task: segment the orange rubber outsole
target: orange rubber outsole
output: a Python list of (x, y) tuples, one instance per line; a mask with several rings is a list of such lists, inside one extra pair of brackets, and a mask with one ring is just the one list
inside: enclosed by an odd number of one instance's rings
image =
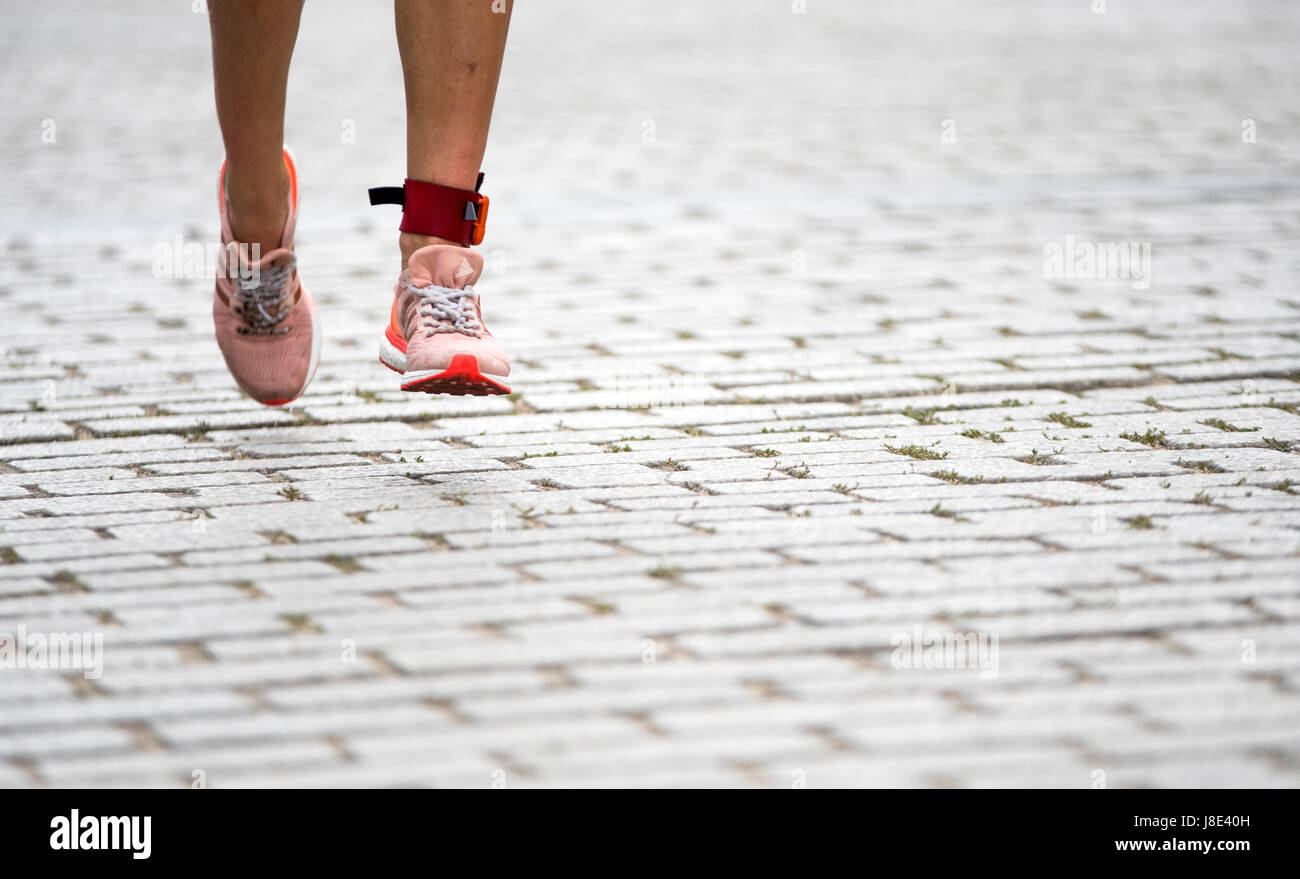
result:
[(491, 378), (482, 374), (478, 368), (477, 358), (470, 354), (458, 354), (453, 356), (448, 367), (443, 371), (406, 382), (401, 385), (401, 389), (405, 391), (439, 394), (484, 396), (510, 394), (510, 388)]

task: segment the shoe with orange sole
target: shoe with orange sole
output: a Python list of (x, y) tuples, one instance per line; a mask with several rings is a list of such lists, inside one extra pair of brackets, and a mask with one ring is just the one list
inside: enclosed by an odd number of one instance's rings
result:
[(315, 301), (299, 278), (293, 244), (298, 206), (298, 182), (293, 157), (286, 146), (283, 155), (290, 181), (290, 206), (279, 246), (265, 254), (249, 254), (244, 246), (237, 244), (229, 218), (229, 206), (224, 189), (225, 163), (219, 175), (218, 194), (222, 230), (213, 311), (216, 338), (230, 373), (240, 387), (252, 398), (267, 406), (281, 406), (300, 398), (315, 375), (320, 356), (322, 335)]
[(401, 390), (416, 392), (461, 395), (488, 395), (509, 394), (510, 359), (484, 324), (479, 297), (473, 286), (483, 271), (483, 257), (477, 250), (451, 245), (429, 245), (414, 252), (396, 284), (390, 322), (380, 343), (379, 361), (402, 375)]

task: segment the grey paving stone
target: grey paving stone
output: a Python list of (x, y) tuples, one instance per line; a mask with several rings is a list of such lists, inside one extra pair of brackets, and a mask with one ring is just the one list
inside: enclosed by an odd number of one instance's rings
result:
[[(1297, 786), (1300, 661), (1300, 317), (1294, 110), (1271, 83), (1295, 80), (1296, 56), (1269, 0), (1231, 4), (1152, 2), (1098, 16), (1020, 2), (988, 7), (943, 0), (893, 8), (823, 0), (800, 14), (730, 0), (691, 7), (690, 32), (729, 35), (709, 51), (651, 64), (646, 45), (681, 41), (680, 18), (661, 4), (627, 4), (616, 20), (555, 0), (555, 14), (516, 19), (488, 154), (495, 214), (481, 288), (494, 331), (515, 357), (510, 398), (407, 395), (373, 357), (397, 257), (389, 224), (364, 219), (357, 199), (372, 169), (402, 162), (400, 90), (383, 16), (315, 15), (299, 37), (313, 76), (290, 82), (288, 131), (320, 133), (354, 121), (357, 143), (298, 142), (305, 210), (298, 254), (320, 303), (327, 338), (318, 377), (300, 402), (267, 410), (237, 390), (210, 335), (210, 281), (152, 276), (154, 245), (212, 235), (210, 192), (189, 171), (218, 165), (220, 143), (185, 120), (210, 87), (206, 28), (180, 28), (162, 8), (89, 9), (54, 28), (44, 13), (16, 17), (0, 40), (24, 87), (7, 90), (0, 232), (0, 637), (14, 630), (103, 633), (105, 673), (91, 682), (64, 669), (0, 669), (0, 786), (188, 786), (199, 769), (210, 786), (570, 787), (1087, 787), (1100, 767), (1110, 787)], [(1152, 244), (1148, 290), (1125, 278), (1046, 278), (1043, 247), (1066, 240)], [(895, 667), (896, 640), (921, 633), (998, 635), (998, 670)], [(173, 73), (163, 82), (128, 64), (100, 102), (76, 102), (80, 74), (52, 34), (154, 59)], [(581, 65), (555, 61), (556, 40), (584, 45)], [(1249, 49), (1251, 67), (1221, 64), (1225, 46)], [(52, 144), (21, 120), (57, 122)], [(1245, 116), (1259, 121), (1257, 143), (1240, 141)], [(123, 202), (122, 181), (156, 197)], [(95, 297), (70, 281), (94, 275)]]

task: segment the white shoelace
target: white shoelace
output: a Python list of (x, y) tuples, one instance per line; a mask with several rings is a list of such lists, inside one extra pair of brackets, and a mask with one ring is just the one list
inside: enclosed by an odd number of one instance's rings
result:
[(278, 332), (277, 327), (289, 314), (290, 309), (282, 307), (288, 298), (288, 281), (296, 265), (296, 257), (292, 257), (288, 263), (259, 271), (258, 282), (239, 281), (236, 296), (239, 303), (239, 312), (249, 332), (256, 334), (267, 334)]
[(478, 295), (471, 286), (459, 289), (433, 285), (422, 287), (408, 285), (407, 290), (419, 299), (418, 312), (422, 325), (434, 333), (447, 333), (456, 332), (481, 339), (484, 327), (478, 317), (476, 307)]

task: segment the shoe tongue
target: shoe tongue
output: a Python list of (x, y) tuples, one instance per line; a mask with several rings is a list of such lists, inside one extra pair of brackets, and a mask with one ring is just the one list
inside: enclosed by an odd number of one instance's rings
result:
[(261, 258), (258, 264), (263, 269), (278, 267), (290, 264), (293, 260), (293, 251), (286, 248), (276, 248), (262, 254)]
[(294, 260), (293, 251), (285, 248), (277, 248), (261, 254), (255, 262), (250, 259), (251, 254), (246, 247), (227, 245), (221, 264), (221, 272), (239, 287), (255, 286), (266, 272), (292, 264)]
[(238, 259), (237, 266), (242, 272), (246, 273), (256, 266), (261, 270), (272, 268), (288, 264), (293, 261), (293, 250), (286, 248), (276, 248), (264, 251), (256, 250), (257, 260), (251, 259), (255, 252), (249, 245), (236, 245), (226, 244), (226, 259), (233, 264), (234, 259)]
[(483, 267), (483, 256), (476, 250), (449, 245), (432, 245), (417, 250), (410, 258), (409, 265), (412, 281), (421, 285), (435, 285), (460, 290), (475, 283), (481, 274)]

